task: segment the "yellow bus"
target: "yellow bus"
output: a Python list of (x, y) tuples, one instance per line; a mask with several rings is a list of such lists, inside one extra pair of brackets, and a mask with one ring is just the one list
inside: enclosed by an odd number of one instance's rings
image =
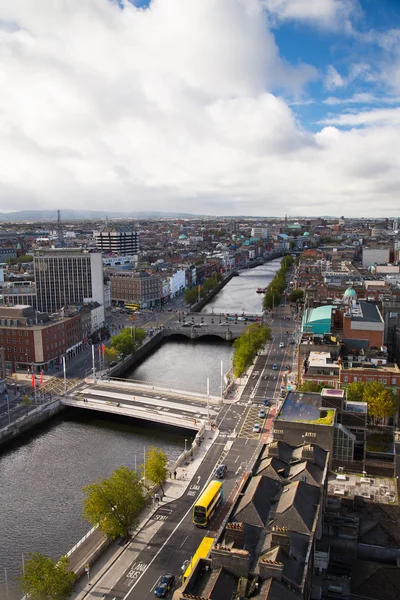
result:
[(128, 303), (124, 305), (124, 308), (127, 310), (136, 311), (138, 310), (140, 305), (136, 303)]
[(202, 541), (190, 561), (186, 569), (182, 578), (182, 583), (184, 583), (187, 579), (195, 567), (197, 563), (200, 558), (206, 558), (210, 551), (214, 541), (214, 538), (208, 537), (204, 537)]
[(223, 484), (219, 481), (214, 480), (210, 482), (193, 507), (193, 523), (199, 527), (206, 527), (209, 521), (212, 517), (215, 511), (221, 504), (223, 497)]

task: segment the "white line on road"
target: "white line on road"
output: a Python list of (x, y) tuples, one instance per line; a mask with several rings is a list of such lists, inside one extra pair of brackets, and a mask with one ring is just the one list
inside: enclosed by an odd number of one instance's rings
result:
[(239, 455), (238, 455), (235, 461), (235, 465), (236, 464), (239, 458)]
[(189, 536), (186, 536), (183, 541), (179, 547), (179, 548), (183, 548), (182, 547), (185, 543)]

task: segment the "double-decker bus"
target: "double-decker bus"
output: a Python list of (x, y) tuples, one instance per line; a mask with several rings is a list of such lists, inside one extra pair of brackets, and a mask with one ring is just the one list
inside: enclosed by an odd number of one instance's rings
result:
[(213, 480), (208, 485), (195, 504), (193, 508), (193, 523), (199, 527), (206, 527), (213, 515), (222, 502), (223, 496), (223, 484), (219, 481)]
[(183, 575), (182, 579), (182, 583), (184, 583), (194, 569), (197, 563), (200, 558), (206, 558), (210, 551), (214, 541), (214, 538), (208, 537), (204, 537), (202, 541), (190, 561)]
[(124, 306), (125, 309), (129, 311), (136, 311), (139, 309), (140, 305), (137, 303), (126, 303)]

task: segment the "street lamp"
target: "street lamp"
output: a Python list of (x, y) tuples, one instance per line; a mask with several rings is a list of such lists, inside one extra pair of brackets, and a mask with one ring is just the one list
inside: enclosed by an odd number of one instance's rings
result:
[(186, 455), (187, 449), (187, 441), (189, 440), (185, 439), (184, 442), (185, 440), (185, 449), (184, 450)]

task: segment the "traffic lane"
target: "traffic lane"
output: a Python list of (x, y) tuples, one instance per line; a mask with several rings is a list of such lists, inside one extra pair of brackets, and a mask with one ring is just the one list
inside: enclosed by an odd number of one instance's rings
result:
[(233, 494), (237, 488), (235, 484), (240, 472), (241, 468), (234, 470), (239, 457), (245, 457), (249, 463), (257, 445), (247, 445), (240, 443), (234, 443), (227, 456), (224, 460), (228, 467), (227, 478), (223, 481), (224, 489), (224, 501), (221, 507), (212, 520), (209, 529), (198, 529), (192, 522), (191, 514), (187, 515), (177, 530), (160, 550), (158, 555), (150, 566), (144, 573), (128, 597), (130, 599), (142, 598), (147, 600), (154, 597), (154, 588), (159, 579), (164, 573), (170, 572), (176, 576), (174, 590), (181, 585), (181, 577), (184, 571), (182, 567), (185, 561), (191, 559), (204, 536), (215, 537), (217, 531), (235, 499)]
[(235, 404), (227, 406), (226, 410), (221, 410), (219, 417), (215, 420), (218, 428), (221, 432), (233, 432), (240, 422), (246, 409), (246, 406)]
[[(152, 521), (157, 520), (162, 521), (162, 526), (148, 542), (144, 550), (139, 553), (117, 583), (108, 593), (106, 598), (110, 600), (124, 598), (146, 598), (148, 591), (154, 584), (154, 580), (168, 570), (169, 561), (174, 559), (176, 549), (182, 542), (182, 525), (184, 530), (189, 529), (195, 536), (198, 532), (198, 543), (194, 542), (194, 550), (196, 549), (205, 532), (195, 527), (191, 520), (192, 506), (213, 473), (225, 448), (225, 441), (216, 439), (196, 472), (183, 496), (167, 505), (161, 506), (152, 517)], [(157, 560), (162, 552), (162, 561)], [(136, 587), (141, 581), (139, 591)], [(180, 565), (176, 564), (175, 571)], [(167, 513), (167, 506), (171, 513)], [(160, 564), (163, 568), (160, 573)], [(132, 543), (133, 547), (135, 543), (133, 539)], [(167, 546), (167, 552), (163, 552)]]
[[(149, 389), (143, 386), (139, 387), (135, 387), (133, 380), (128, 390), (127, 386), (119, 386), (117, 382), (110, 381), (113, 385), (112, 387), (99, 384), (91, 385), (90, 388), (108, 393), (111, 390), (118, 390), (122, 393), (128, 394), (131, 396), (144, 396), (153, 400), (179, 401), (179, 403), (183, 403), (189, 405), (198, 406), (200, 402), (206, 406), (207, 402), (207, 398), (199, 395), (198, 397), (194, 396), (193, 400), (180, 396), (178, 392), (174, 393), (173, 391), (165, 390), (155, 390)], [(210, 408), (218, 406), (215, 401), (209, 401)], [(129, 383), (131, 380), (125, 380)]]

